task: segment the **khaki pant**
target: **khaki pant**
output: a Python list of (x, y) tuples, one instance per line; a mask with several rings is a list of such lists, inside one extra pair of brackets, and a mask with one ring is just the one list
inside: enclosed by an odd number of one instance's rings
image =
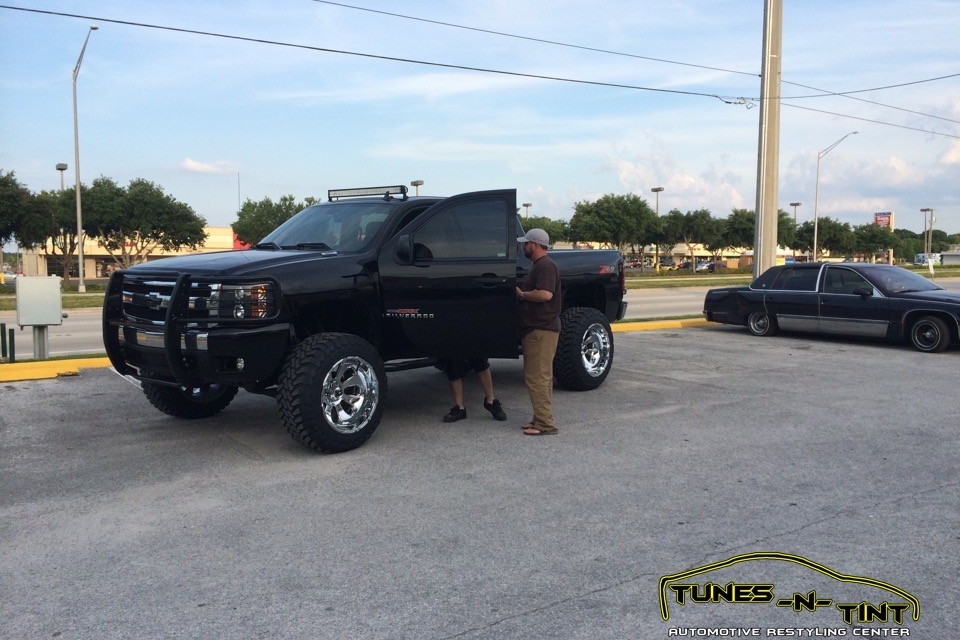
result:
[(545, 430), (556, 430), (552, 410), (553, 366), (554, 356), (556, 352), (559, 336), (557, 332), (535, 329), (522, 338), (524, 379), (533, 409), (533, 426)]

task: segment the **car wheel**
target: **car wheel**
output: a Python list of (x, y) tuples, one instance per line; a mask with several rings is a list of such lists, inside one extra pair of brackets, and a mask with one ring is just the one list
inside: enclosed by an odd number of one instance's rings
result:
[(597, 309), (582, 307), (575, 307), (565, 311), (561, 316), (561, 329), (553, 365), (554, 376), (559, 386), (566, 389), (578, 391), (595, 389), (601, 385), (609, 373), (612, 366), (614, 351), (613, 338), (609, 323), (604, 315)]
[(768, 336), (773, 335), (777, 332), (777, 328), (775, 319), (765, 312), (754, 312), (749, 315), (746, 323), (749, 331), (756, 336)]
[(913, 323), (910, 329), (910, 341), (918, 351), (932, 353), (945, 351), (950, 344), (950, 332), (946, 323), (937, 316), (923, 316)]
[(288, 357), (278, 380), (278, 404), (282, 420), (293, 439), (316, 451), (335, 453), (354, 449), (368, 440), (379, 425), (383, 412), (387, 388), (386, 372), (379, 354), (371, 344), (359, 337), (350, 334), (326, 333), (313, 336), (298, 345)]
[(144, 381), (141, 385), (144, 393), (151, 404), (162, 412), (175, 417), (186, 419), (198, 419), (210, 417), (218, 413), (228, 406), (239, 391), (236, 386), (220, 384), (206, 384), (194, 387), (178, 387), (162, 385)]

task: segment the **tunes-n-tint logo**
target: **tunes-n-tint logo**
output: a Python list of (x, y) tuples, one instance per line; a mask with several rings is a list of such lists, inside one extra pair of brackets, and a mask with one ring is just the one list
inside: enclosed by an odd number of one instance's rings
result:
[[(893, 623), (901, 626), (909, 616), (915, 621), (919, 620), (920, 610), (919, 600), (907, 591), (886, 582), (867, 577), (843, 574), (800, 556), (776, 552), (757, 552), (738, 555), (718, 562), (659, 578), (659, 598), (661, 615), (664, 621), (670, 620), (670, 602), (680, 606), (701, 605), (714, 605), (723, 603), (744, 604), (767, 604), (801, 613), (815, 612), (822, 609), (835, 610), (840, 621), (847, 625), (879, 623)], [(853, 602), (836, 601), (827, 591), (812, 590), (805, 592), (777, 593), (775, 584), (767, 583), (732, 582), (720, 583), (693, 579), (743, 562), (778, 561), (792, 563), (813, 570), (838, 582), (860, 585), (881, 590), (876, 599)]]

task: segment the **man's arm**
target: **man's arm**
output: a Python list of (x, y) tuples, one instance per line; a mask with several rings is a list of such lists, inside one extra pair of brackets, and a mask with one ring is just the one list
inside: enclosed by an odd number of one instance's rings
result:
[(536, 289), (529, 291), (524, 291), (517, 287), (516, 288), (516, 296), (520, 301), (537, 302), (546, 302), (552, 300), (554, 295), (551, 291)]

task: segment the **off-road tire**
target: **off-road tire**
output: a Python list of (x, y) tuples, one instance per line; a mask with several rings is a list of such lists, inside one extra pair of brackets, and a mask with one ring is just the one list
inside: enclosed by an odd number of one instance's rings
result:
[(586, 307), (573, 307), (561, 313), (561, 329), (553, 366), (554, 378), (559, 387), (569, 390), (580, 391), (596, 389), (602, 384), (612, 368), (614, 353), (613, 335), (608, 320), (599, 310)]
[(909, 332), (910, 341), (914, 348), (924, 353), (938, 353), (947, 349), (951, 340), (951, 335), (947, 324), (941, 318), (934, 316), (923, 316), (915, 321), (910, 327)]
[(765, 312), (754, 312), (749, 314), (746, 320), (746, 325), (751, 334), (761, 337), (771, 336), (777, 334), (778, 327), (774, 318), (769, 314)]
[(380, 423), (386, 399), (387, 385), (386, 371), (378, 352), (370, 343), (355, 335), (338, 333), (325, 333), (312, 336), (295, 347), (287, 359), (279, 377), (277, 398), (281, 419), (294, 439), (315, 451), (331, 453), (344, 452), (360, 446), (370, 438)]
[(144, 394), (151, 404), (161, 412), (181, 419), (200, 419), (210, 417), (218, 413), (228, 406), (237, 394), (239, 389), (235, 386), (222, 384), (206, 384), (191, 388), (167, 386), (145, 381), (141, 383)]

